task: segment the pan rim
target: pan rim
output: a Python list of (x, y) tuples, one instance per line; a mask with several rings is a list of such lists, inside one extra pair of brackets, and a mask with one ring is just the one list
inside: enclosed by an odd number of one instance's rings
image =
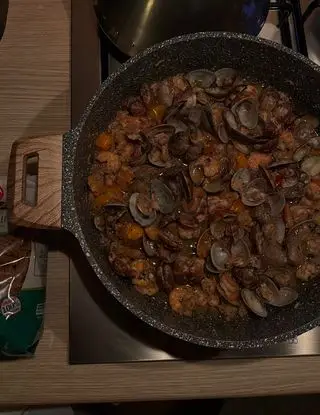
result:
[[(64, 141), (64, 155), (68, 154), (67, 160), (63, 159), (63, 171), (65, 179), (62, 195), (62, 222), (64, 228), (71, 231), (78, 240), (82, 249), (95, 273), (102, 283), (117, 300), (132, 313), (144, 322), (175, 338), (202, 346), (224, 349), (245, 349), (266, 347), (295, 337), (319, 325), (320, 321), (320, 316), (296, 328), (274, 336), (252, 340), (222, 340), (197, 336), (181, 329), (177, 330), (161, 321), (142, 311), (137, 309), (122, 293), (115, 285), (112, 280), (105, 275), (95, 257), (87, 244), (87, 239), (83, 231), (77, 216), (74, 196), (73, 181), (75, 153), (79, 137), (93, 107), (103, 93), (105, 89), (111, 85), (116, 78), (141, 59), (166, 46), (182, 42), (208, 38), (238, 39), (261, 44), (274, 48), (293, 57), (300, 62), (306, 65), (316, 72), (320, 74), (320, 67), (304, 56), (280, 44), (264, 39), (254, 37), (249, 35), (226, 32), (198, 32), (179, 36), (154, 45), (130, 59), (104, 81), (89, 102), (77, 126), (66, 135)], [(68, 207), (64, 212), (64, 206)]]

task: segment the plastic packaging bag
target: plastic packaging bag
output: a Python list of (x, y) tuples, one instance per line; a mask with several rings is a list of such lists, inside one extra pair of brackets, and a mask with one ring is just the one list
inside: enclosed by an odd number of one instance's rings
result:
[[(45, 297), (45, 286), (47, 267), (47, 247), (41, 243), (35, 242), (17, 235), (19, 228), (11, 235), (5, 235), (8, 229), (6, 210), (6, 192), (5, 187), (6, 179), (0, 177), (0, 236), (0, 271), (0, 357), (9, 357), (29, 356), (33, 354), (41, 334), (43, 321)], [(34, 192), (34, 183), (31, 179), (27, 185), (27, 192)]]

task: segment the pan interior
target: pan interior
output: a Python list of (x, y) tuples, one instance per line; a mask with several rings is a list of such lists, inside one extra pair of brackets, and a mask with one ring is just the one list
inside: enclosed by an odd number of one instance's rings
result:
[[(315, 114), (320, 114), (320, 70), (306, 60), (279, 46), (271, 46), (266, 42), (241, 35), (221, 34), (202, 34), (186, 36), (166, 42), (161, 47), (157, 46), (136, 57), (108, 79), (94, 98), (75, 133), (76, 139), (75, 156), (72, 165), (72, 188), (75, 204), (75, 219), (71, 230), (76, 234), (92, 266), (104, 285), (114, 294), (116, 298), (139, 317), (154, 326), (168, 333), (189, 341), (209, 346), (235, 348), (261, 346), (292, 337), (316, 324), (320, 311), (320, 301), (319, 280), (302, 287), (299, 300), (294, 306), (280, 309), (272, 308), (266, 319), (251, 317), (242, 323), (228, 323), (208, 314), (194, 318), (184, 318), (173, 314), (167, 304), (165, 297), (161, 294), (151, 298), (138, 294), (127, 281), (114, 274), (108, 264), (106, 252), (99, 243), (99, 235), (92, 223), (89, 212), (88, 192), (86, 182), (94, 149), (94, 137), (106, 128), (125, 98), (131, 95), (138, 94), (140, 85), (145, 82), (159, 80), (178, 73), (200, 68), (213, 68), (230, 67), (238, 69), (245, 76), (274, 87), (289, 94), (295, 102)], [(64, 206), (64, 210), (70, 212), (70, 206)]]

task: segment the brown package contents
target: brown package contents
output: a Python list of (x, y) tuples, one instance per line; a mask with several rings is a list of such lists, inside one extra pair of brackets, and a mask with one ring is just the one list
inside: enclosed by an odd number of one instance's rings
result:
[(9, 296), (17, 296), (22, 288), (27, 272), (29, 264), (31, 251), (31, 242), (9, 235), (0, 238), (0, 302), (5, 298)]
[[(0, 225), (0, 246), (0, 358), (12, 358), (26, 356), (32, 356), (34, 352), (42, 331), (45, 297), (46, 268), (47, 264), (47, 247), (40, 243), (29, 240), (33, 235), (30, 231), (15, 229), (13, 234), (7, 235), (8, 229), (6, 210), (6, 179), (0, 177), (0, 192), (3, 197), (0, 201), (0, 218), (4, 218)], [(32, 183), (28, 185), (27, 181), (27, 190), (31, 188)]]

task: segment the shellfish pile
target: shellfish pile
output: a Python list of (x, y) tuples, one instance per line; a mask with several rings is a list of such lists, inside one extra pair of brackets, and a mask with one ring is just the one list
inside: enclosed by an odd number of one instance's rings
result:
[(158, 82), (142, 85), (139, 96), (129, 98), (105, 131), (95, 138), (95, 161), (88, 179), (94, 224), (101, 233), (101, 243), (106, 245), (108, 259), (118, 276), (128, 278), (139, 293), (154, 296), (160, 291), (166, 292), (171, 309), (180, 315), (191, 316), (196, 312), (218, 312), (227, 319), (242, 318), (249, 312), (261, 317), (267, 317), (269, 307), (285, 307), (297, 301), (300, 285), (320, 275), (320, 232), (319, 221), (320, 199), (320, 138), (317, 133), (318, 121), (316, 117), (295, 110), (290, 97), (268, 86), (247, 81), (233, 68), (222, 68), (215, 71), (201, 69), (171, 77)]

